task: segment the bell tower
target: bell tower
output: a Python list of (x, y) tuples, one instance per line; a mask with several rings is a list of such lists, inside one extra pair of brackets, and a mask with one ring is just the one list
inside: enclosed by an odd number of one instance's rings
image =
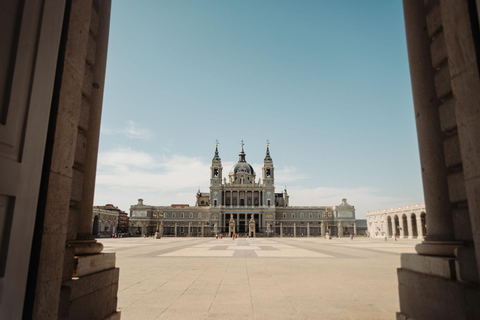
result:
[(265, 186), (272, 187), (274, 186), (274, 168), (273, 161), (270, 155), (269, 148), (269, 142), (267, 139), (267, 146), (266, 155), (264, 159), (264, 163), (262, 169), (263, 177), (262, 175), (264, 187)]
[(221, 187), (222, 173), (223, 168), (222, 167), (221, 158), (219, 157), (218, 148), (218, 139), (216, 143), (216, 148), (214, 158), (212, 159), (211, 172), (211, 179), (210, 186), (213, 187)]
[(210, 189), (210, 205), (213, 206), (221, 205), (221, 198), (222, 172), (223, 168), (222, 166), (221, 159), (218, 152), (218, 139), (216, 142), (216, 147), (215, 154), (212, 160), (211, 168)]

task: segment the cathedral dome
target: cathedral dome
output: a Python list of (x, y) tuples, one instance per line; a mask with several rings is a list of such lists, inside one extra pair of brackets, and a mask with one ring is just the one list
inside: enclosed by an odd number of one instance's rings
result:
[(232, 168), (230, 172), (231, 176), (233, 174), (241, 173), (254, 174), (254, 170), (252, 166), (246, 162), (237, 162)]
[(251, 165), (247, 163), (245, 159), (246, 155), (243, 148), (243, 140), (242, 143), (242, 148), (240, 153), (239, 154), (239, 161), (232, 168), (229, 174), (231, 176), (235, 176), (242, 173), (249, 175), (255, 175), (254, 169)]

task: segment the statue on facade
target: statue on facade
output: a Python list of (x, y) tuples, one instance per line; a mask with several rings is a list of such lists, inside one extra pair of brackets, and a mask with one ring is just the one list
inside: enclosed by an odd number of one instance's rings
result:
[(251, 215), (251, 218), (249, 222), (249, 237), (254, 237), (256, 236), (255, 231), (255, 221), (253, 217), (253, 215)]
[(235, 232), (235, 221), (232, 216), (229, 222), (229, 236), (233, 235)]

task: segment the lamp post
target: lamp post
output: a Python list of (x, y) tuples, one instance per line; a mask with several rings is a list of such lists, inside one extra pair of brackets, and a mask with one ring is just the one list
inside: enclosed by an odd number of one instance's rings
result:
[(328, 208), (326, 208), (325, 212), (323, 214), (324, 217), (326, 217), (326, 227), (327, 231), (325, 237), (326, 235), (326, 239), (332, 239), (329, 227), (328, 219), (333, 213), (328, 211)]
[(155, 236), (156, 239), (161, 239), (161, 235), (159, 231), (159, 219), (161, 215), (163, 218), (163, 211), (157, 210), (156, 209), (153, 213), (157, 218), (157, 224)]

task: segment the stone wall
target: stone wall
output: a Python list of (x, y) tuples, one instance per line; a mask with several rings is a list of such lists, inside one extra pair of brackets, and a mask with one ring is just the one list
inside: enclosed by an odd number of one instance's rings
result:
[(57, 68), (56, 81), (47, 141), (51, 148), (46, 148), (51, 161), (45, 164), (46, 179), (48, 185), (41, 195), (46, 197), (42, 231), (37, 234), (35, 240), (39, 245), (38, 266), (31, 266), (30, 273), (35, 276), (29, 278), (29, 294), (34, 296), (33, 308), (31, 316), (36, 319), (101, 319), (120, 316), (116, 311), (116, 294), (118, 286), (118, 271), (115, 267), (115, 255), (101, 253), (103, 246), (95, 241), (91, 235), (92, 221), (92, 211), (102, 105), (110, 18), (110, 1), (74, 0), (67, 3)]

